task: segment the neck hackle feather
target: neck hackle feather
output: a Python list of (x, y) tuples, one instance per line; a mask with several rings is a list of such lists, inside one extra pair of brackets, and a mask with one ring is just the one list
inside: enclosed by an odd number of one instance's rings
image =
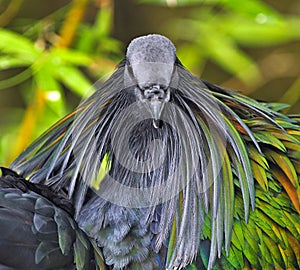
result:
[[(261, 103), (233, 91), (229, 91), (200, 80), (191, 74), (177, 61), (176, 66), (177, 74), (176, 83), (171, 88), (170, 100), (162, 112), (160, 128), (154, 128), (149, 115), (134, 94), (135, 86), (125, 87), (124, 82), (125, 61), (123, 61), (111, 77), (90, 97), (73, 112), (60, 121), (39, 138), (16, 159), (11, 167), (32, 182), (47, 184), (53, 191), (64, 190), (73, 201), (77, 218), (85, 201), (87, 190), (93, 187), (93, 183), (99, 181), (99, 170), (104, 160), (107, 165), (107, 174), (100, 184), (100, 188), (93, 190), (102, 198), (124, 207), (147, 209), (147, 222), (151, 222), (154, 218), (155, 209), (160, 208), (160, 221), (155, 240), (154, 250), (158, 252), (162, 246), (167, 244), (169, 248), (166, 261), (166, 268), (178, 267), (180, 269), (193, 261), (201, 246), (201, 239), (209, 238), (211, 242), (207, 266), (211, 269), (217, 257), (221, 257), (224, 252), (230, 258), (237, 256), (234, 263), (238, 266), (245, 263), (239, 255), (243, 249), (242, 245), (247, 245), (256, 252), (260, 248), (265, 250), (270, 257), (254, 259), (250, 252), (244, 254), (248, 262), (271, 264), (273, 249), (278, 249), (284, 265), (295, 263), (285, 257), (282, 246), (266, 247), (266, 237), (275, 233), (280, 242), (286, 228), (285, 236), (290, 242), (290, 250), (285, 246), (292, 258), (299, 255), (297, 245), (299, 234), (299, 219), (292, 225), (284, 220), (280, 221), (267, 210), (274, 206), (279, 209), (277, 214), (285, 215), (278, 201), (282, 199), (288, 205), (287, 198), (292, 202), (292, 208), (300, 212), (299, 198), (300, 148), (299, 118), (286, 116), (280, 113), (281, 105)], [(267, 218), (277, 231), (272, 232), (263, 224)], [(291, 222), (298, 217), (291, 213), (286, 215)], [(253, 223), (258, 224), (256, 229), (252, 228)], [(244, 230), (244, 237), (238, 230)], [(277, 197), (271, 202), (271, 196)], [(253, 241), (248, 235), (253, 234)], [(294, 237), (296, 228), (298, 234)]]

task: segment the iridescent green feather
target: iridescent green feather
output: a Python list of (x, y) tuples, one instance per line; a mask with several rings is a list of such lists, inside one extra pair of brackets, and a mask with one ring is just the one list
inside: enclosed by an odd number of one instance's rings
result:
[[(236, 250), (240, 250), (248, 265), (257, 269), (272, 269), (277, 265), (284, 269), (297, 269), (300, 267), (299, 260), (299, 241), (300, 237), (299, 232), (300, 227), (299, 188), (299, 157), (300, 143), (299, 138), (300, 124), (293, 119), (276, 113), (276, 125), (273, 125), (268, 119), (259, 117), (259, 119), (254, 118), (245, 121), (259, 143), (262, 154), (257, 151), (249, 139), (244, 134), (244, 138), (251, 162), (253, 174), (256, 181), (256, 210), (250, 212), (248, 224), (241, 219), (240, 211), (244, 211), (240, 206), (241, 202), (236, 196), (235, 203), (235, 207), (236, 213), (234, 222), (230, 252), (237, 254)], [(236, 263), (236, 257), (230, 255), (228, 258), (237, 269), (244, 267), (240, 258), (240, 267)], [(271, 188), (277, 186), (281, 188), (279, 190)]]

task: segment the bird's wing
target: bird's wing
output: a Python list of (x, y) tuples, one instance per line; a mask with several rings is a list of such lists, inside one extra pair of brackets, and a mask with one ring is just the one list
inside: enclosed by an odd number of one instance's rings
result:
[[(300, 116), (287, 116), (279, 112), (287, 106), (281, 104), (261, 103), (233, 92), (230, 93), (207, 83), (207, 87), (216, 98), (234, 113), (225, 115), (233, 130), (241, 140), (243, 145), (242, 149), (249, 158), (252, 173), (255, 180), (255, 210), (249, 212), (248, 219), (245, 210), (245, 198), (241, 186), (241, 178), (236, 168), (242, 166), (235, 163), (229, 148), (224, 156), (223, 168), (223, 181), (220, 188), (220, 203), (217, 216), (207, 215), (204, 222), (202, 239), (206, 239), (200, 246), (201, 263), (212, 269), (275, 269), (299, 269), (300, 265), (300, 151)], [(210, 240), (210, 254), (205, 247), (205, 242)], [(213, 268), (213, 262), (217, 252), (219, 258)], [(219, 247), (225, 237), (225, 250)], [(250, 137), (249, 129), (255, 141)], [(214, 211), (213, 204), (210, 210)]]
[[(67, 210), (66, 204), (59, 205), (60, 201), (58, 199), (56, 204), (51, 201), (37, 192), (39, 189), (43, 195), (47, 191), (38, 187), (35, 188), (36, 192), (29, 189), (32, 185), (20, 177), (12, 171), (2, 168), (2, 175), (0, 181), (0, 266), (9, 269), (101, 269), (96, 267), (95, 257), (99, 260), (99, 255), (96, 250), (94, 256), (94, 250), (90, 242), (82, 231), (80, 230)], [(54, 195), (49, 190), (51, 198)], [(59, 206), (64, 206), (66, 210), (64, 210)]]
[[(251, 161), (251, 165), (254, 177), (256, 181), (255, 185), (256, 195), (256, 207), (255, 211), (250, 213), (248, 224), (241, 219), (241, 203), (240, 198), (237, 198), (235, 204), (235, 218), (232, 235), (231, 258), (240, 258), (235, 261), (235, 266), (243, 267), (245, 265), (263, 269), (267, 269), (276, 265), (284, 269), (298, 269), (300, 265), (300, 196), (299, 179), (300, 169), (299, 165), (300, 143), (300, 128), (299, 121), (295, 118), (290, 118), (279, 115), (273, 119), (280, 127), (270, 125), (269, 121), (260, 118), (247, 120), (247, 125), (250, 127), (261, 147), (262, 154), (258, 153), (250, 143), (247, 147)], [(276, 105), (269, 104), (270, 109), (276, 109)], [(243, 253), (245, 260), (241, 259)]]

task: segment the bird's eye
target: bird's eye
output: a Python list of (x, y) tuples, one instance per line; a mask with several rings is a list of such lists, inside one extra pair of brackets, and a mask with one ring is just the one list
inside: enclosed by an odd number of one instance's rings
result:
[(134, 78), (134, 75), (132, 67), (130, 63), (129, 62), (128, 60), (126, 64), (128, 72), (131, 77)]

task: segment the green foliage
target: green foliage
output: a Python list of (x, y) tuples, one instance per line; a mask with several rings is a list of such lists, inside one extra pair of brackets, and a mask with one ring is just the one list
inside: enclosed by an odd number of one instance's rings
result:
[[(262, 79), (259, 67), (251, 57), (244, 51), (244, 47), (264, 47), (281, 44), (300, 39), (300, 19), (295, 17), (290, 17), (279, 14), (261, 1), (248, 0), (244, 1), (242, 6), (239, 1), (219, 1), (198, 1), (204, 4), (193, 11), (191, 17), (187, 19), (180, 19), (172, 22), (174, 35), (177, 39), (186, 41), (187, 45), (182, 46), (178, 51), (178, 55), (186, 65), (193, 69), (203, 65), (205, 60), (211, 60), (228, 72), (237, 77), (245, 83), (249, 85), (256, 84)], [(216, 8), (220, 9), (216, 13)]]
[[(21, 88), (27, 105), (22, 114), (24, 115), (18, 137), (12, 134), (17, 134), (18, 124), (13, 122), (11, 126), (5, 126), (1, 132), (0, 145), (0, 164), (6, 163), (20, 152), (24, 147), (61, 117), (65, 115), (68, 110), (64, 97), (67, 92), (73, 93), (79, 99), (92, 90), (92, 84), (101, 76), (112, 70), (117, 62), (115, 60), (120, 58), (120, 49), (119, 42), (109, 37), (111, 21), (111, 12), (109, 8), (98, 9), (97, 18), (94, 24), (80, 23), (72, 47), (61, 46), (55, 42), (51, 43), (43, 38), (44, 28), (39, 26), (50, 18), (41, 19), (32, 25), (25, 35), (11, 30), (0, 28), (0, 70), (17, 71), (17, 75), (7, 76), (0, 81), (0, 90), (15, 87)], [(59, 13), (60, 18), (67, 24), (67, 13)], [(46, 35), (56, 36), (55, 31)], [(112, 56), (110, 60), (107, 56)], [(60, 39), (65, 38), (61, 35)]]
[[(92, 1), (80, 0), (59, 8), (45, 18), (20, 20), (19, 24), (9, 29), (0, 28), (0, 89), (11, 89), (17, 93), (21, 93), (26, 107), (11, 108), (11, 119), (9, 125), (0, 126), (0, 163), (7, 163), (12, 159), (30, 142), (69, 110), (69, 103), (65, 101), (65, 95), (74, 95), (78, 101), (91, 89), (94, 82), (113, 70), (117, 63), (121, 59), (120, 42), (110, 37), (114, 15), (111, 0), (99, 7)], [(161, 29), (157, 29), (152, 32), (160, 32), (162, 28), (177, 45), (177, 52), (180, 59), (187, 67), (199, 76), (208, 62), (213, 62), (227, 73), (247, 85), (251, 92), (267, 80), (262, 73), (260, 64), (250, 56), (246, 49), (258, 47), (268, 47), (286, 43), (300, 39), (300, 19), (296, 16), (281, 14), (261, 0), (245, 0), (242, 4), (237, 0), (136, 0), (137, 3), (163, 5), (171, 8), (178, 7), (186, 7), (189, 11), (183, 16), (166, 20)], [(74, 27), (67, 18), (74, 4), (83, 2), (79, 9), (83, 10), (89, 5), (94, 5), (93, 18), (89, 18), (88, 22), (82, 17)], [(281, 101), (287, 103), (295, 104), (299, 98), (299, 79), (284, 94)], [(68, 46), (59, 46), (60, 41), (66, 38), (61, 30), (66, 26), (75, 28), (69, 34), (74, 36)]]

